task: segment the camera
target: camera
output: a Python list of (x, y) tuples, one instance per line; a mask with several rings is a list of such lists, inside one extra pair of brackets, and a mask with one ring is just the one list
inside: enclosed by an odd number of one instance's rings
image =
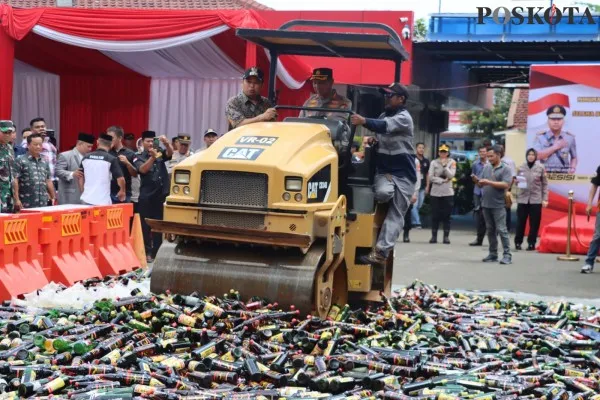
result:
[(411, 32), (409, 27), (407, 26), (409, 25), (405, 25), (401, 32), (403, 39), (406, 39), (404, 40), (410, 39), (411, 35)]
[(53, 129), (47, 129), (46, 132), (46, 136), (48, 136), (50, 138), (54, 138), (55, 136), (55, 130)]

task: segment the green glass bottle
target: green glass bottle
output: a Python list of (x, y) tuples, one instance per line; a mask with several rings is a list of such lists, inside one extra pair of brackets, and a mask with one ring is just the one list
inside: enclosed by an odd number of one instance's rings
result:
[(52, 347), (59, 353), (72, 350), (72, 343), (60, 337), (52, 341)]
[(93, 349), (95, 347), (92, 341), (88, 340), (79, 340), (73, 344), (73, 352), (77, 355), (82, 355)]

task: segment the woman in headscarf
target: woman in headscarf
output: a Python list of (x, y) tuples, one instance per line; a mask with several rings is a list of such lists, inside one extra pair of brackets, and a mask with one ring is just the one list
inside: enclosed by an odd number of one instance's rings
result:
[(517, 250), (521, 250), (526, 225), (528, 218), (530, 227), (528, 237), (528, 251), (535, 250), (535, 247), (542, 214), (542, 208), (547, 206), (548, 202), (548, 180), (544, 165), (537, 158), (537, 153), (535, 149), (531, 148), (526, 151), (526, 160), (519, 168), (517, 172), (517, 185), (518, 189), (517, 198), (517, 225), (515, 239), (515, 246)]

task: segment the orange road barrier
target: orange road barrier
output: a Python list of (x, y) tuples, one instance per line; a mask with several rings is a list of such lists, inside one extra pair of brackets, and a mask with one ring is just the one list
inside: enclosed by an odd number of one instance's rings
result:
[(94, 207), (91, 225), (90, 241), (93, 248), (93, 255), (96, 260), (99, 269), (103, 275), (115, 275), (125, 273), (142, 266), (132, 246), (130, 239), (130, 220), (133, 215), (133, 204), (130, 203)]
[(28, 214), (0, 214), (0, 229), (1, 233), (0, 250), (0, 300), (7, 300), (39, 289), (49, 283), (40, 263), (40, 249), (38, 243), (38, 237), (42, 214), (38, 213)]
[(70, 286), (80, 281), (94, 277), (102, 278), (102, 276), (90, 251), (90, 224), (93, 207), (82, 205), (60, 205), (47, 207), (28, 209), (22, 211), (23, 214), (34, 212), (42, 212), (41, 225), (39, 233), (39, 241), (42, 253), (42, 265), (48, 281), (52, 281)]

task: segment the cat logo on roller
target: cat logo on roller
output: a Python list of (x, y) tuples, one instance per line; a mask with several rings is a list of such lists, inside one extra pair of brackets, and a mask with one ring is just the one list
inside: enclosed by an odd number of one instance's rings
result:
[(264, 149), (251, 148), (243, 147), (225, 147), (218, 157), (220, 159), (248, 160), (253, 161), (257, 159)]
[(308, 185), (308, 198), (311, 199), (317, 199), (319, 190), (323, 190), (327, 191), (327, 190), (329, 186), (329, 182), (309, 182)]
[(325, 202), (327, 201), (331, 188), (330, 181), (331, 183), (331, 166), (327, 165), (320, 170), (311, 177), (307, 183), (307, 203)]

